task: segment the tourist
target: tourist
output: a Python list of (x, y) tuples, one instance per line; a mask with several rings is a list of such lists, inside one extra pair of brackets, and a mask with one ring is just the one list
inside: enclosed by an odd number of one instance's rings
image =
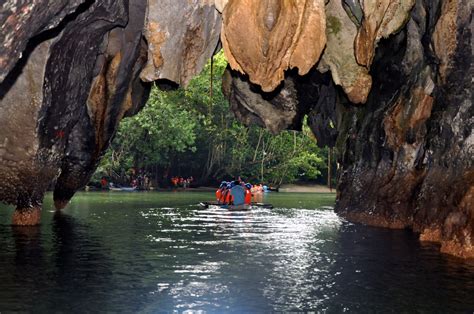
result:
[(105, 177), (102, 177), (101, 182), (100, 180), (101, 188), (103, 189), (107, 189), (108, 187), (108, 183)]
[(222, 181), (219, 187), (216, 192), (216, 199), (220, 204), (222, 194), (225, 189), (225, 188), (227, 184), (227, 182), (226, 181)]
[(252, 186), (250, 183), (246, 183), (248, 184), (245, 184), (245, 204), (249, 205), (251, 204), (252, 194), (251, 192)]
[(233, 205), (237, 206), (242, 205), (245, 203), (245, 189), (241, 186), (240, 181), (235, 181), (233, 182), (233, 186), (230, 190), (230, 193), (233, 199)]

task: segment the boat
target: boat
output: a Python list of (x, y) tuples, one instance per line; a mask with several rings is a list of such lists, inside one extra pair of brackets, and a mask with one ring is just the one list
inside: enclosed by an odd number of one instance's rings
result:
[(136, 191), (137, 189), (137, 187), (121, 187), (121, 190), (124, 191)]
[(272, 204), (264, 203), (253, 202), (249, 205), (250, 204), (236, 205), (230, 205), (220, 204), (219, 202), (215, 201), (209, 201), (207, 202), (200, 202), (199, 205), (204, 208), (214, 207), (218, 207), (232, 211), (242, 211), (249, 210), (253, 208), (259, 208), (272, 209), (273, 205)]
[(109, 187), (109, 190), (112, 191), (124, 191), (128, 192), (135, 191), (138, 189), (135, 187)]

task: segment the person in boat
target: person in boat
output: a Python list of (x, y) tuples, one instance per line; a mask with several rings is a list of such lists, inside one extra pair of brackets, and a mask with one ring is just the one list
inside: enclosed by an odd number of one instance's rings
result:
[(233, 197), (231, 193), (231, 189), (232, 189), (234, 185), (233, 182), (227, 184), (224, 194), (224, 204), (229, 205), (231, 205), (233, 202)]
[(227, 184), (227, 182), (226, 181), (222, 181), (219, 187), (216, 192), (216, 199), (219, 203), (220, 202), (222, 194)]
[(245, 202), (245, 190), (242, 186), (240, 181), (235, 181), (233, 182), (233, 186), (230, 190), (230, 194), (232, 197), (232, 204), (236, 206), (243, 205)]
[(252, 190), (252, 185), (250, 183), (246, 183), (245, 186), (245, 198), (244, 200), (245, 204), (250, 205), (251, 203), (252, 195), (251, 188)]
[(228, 203), (228, 199), (230, 194), (229, 192), (230, 188), (230, 183), (225, 183), (221, 190), (221, 192), (220, 196), (218, 200), (219, 204), (226, 204)]

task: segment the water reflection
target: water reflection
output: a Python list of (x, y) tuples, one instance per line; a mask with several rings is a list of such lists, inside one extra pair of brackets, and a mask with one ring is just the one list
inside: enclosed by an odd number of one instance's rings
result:
[[(27, 232), (0, 224), (0, 310), (51, 312), (74, 310), (124, 312), (164, 312), (192, 310), (220, 313), (225, 312), (321, 311), (334, 312), (352, 311), (361, 312), (468, 312), (474, 308), (474, 265), (439, 254), (435, 247), (420, 245), (415, 236), (409, 232), (365, 227), (344, 222), (333, 213), (328, 201), (301, 199), (301, 195), (269, 201), (280, 206), (272, 210), (256, 210), (248, 212), (229, 212), (218, 208), (202, 210), (195, 206), (197, 196), (186, 194), (180, 200), (177, 192), (161, 201), (152, 198), (153, 194), (127, 194), (123, 198), (102, 193), (95, 198), (80, 195), (63, 214), (45, 212), (42, 227)], [(199, 197), (210, 198), (208, 193)]]

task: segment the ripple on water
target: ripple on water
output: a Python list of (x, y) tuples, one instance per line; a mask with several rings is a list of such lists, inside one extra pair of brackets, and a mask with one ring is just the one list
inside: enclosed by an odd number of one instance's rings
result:
[[(331, 206), (312, 209), (285, 207), (252, 210), (248, 212), (231, 212), (220, 209), (197, 210), (194, 206), (156, 206), (123, 203), (116, 207), (90, 206), (78, 210), (73, 206), (67, 209), (64, 216), (46, 219), (38, 233), (27, 235), (14, 232), (9, 225), (0, 225), (1, 244), (0, 257), (0, 310), (9, 309), (20, 311), (61, 312), (68, 308), (80, 308), (86, 312), (101, 310), (115, 312), (161, 312), (181, 311), (231, 312), (316, 311), (341, 312), (349, 310), (359, 312), (412, 311), (414, 307), (421, 312), (465, 312), (472, 308), (474, 266), (453, 261), (440, 255), (435, 248), (421, 246), (414, 236), (404, 231), (372, 228), (347, 223), (334, 214)], [(32, 296), (17, 301), (16, 295)], [(294, 202), (293, 206), (302, 207), (302, 203)]]

